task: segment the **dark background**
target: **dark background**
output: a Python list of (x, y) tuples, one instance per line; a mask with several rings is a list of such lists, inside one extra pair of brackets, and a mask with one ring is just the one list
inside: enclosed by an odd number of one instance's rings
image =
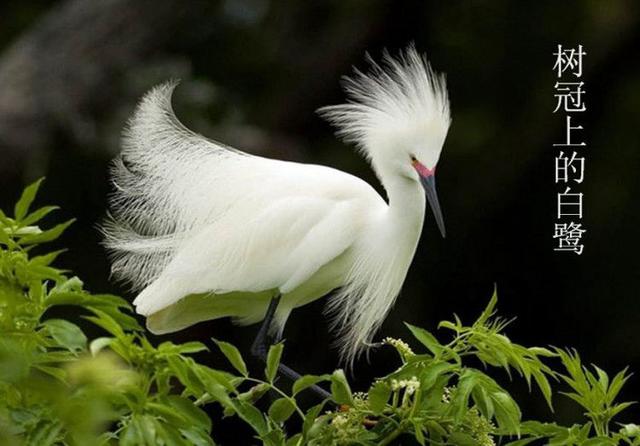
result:
[[(59, 243), (71, 249), (58, 262), (78, 274), (92, 291), (129, 294), (109, 280), (109, 268), (96, 227), (105, 215), (109, 161), (118, 151), (119, 132), (140, 96), (154, 85), (171, 77), (184, 79), (174, 98), (177, 113), (188, 126), (214, 139), (265, 156), (330, 165), (365, 178), (379, 189), (371, 169), (351, 149), (333, 138), (332, 129), (313, 112), (320, 106), (344, 100), (337, 81), (355, 65), (365, 69), (364, 51), (379, 59), (383, 47), (395, 52), (412, 41), (427, 54), (436, 70), (447, 73), (453, 120), (438, 168), (438, 186), (449, 237), (441, 240), (430, 214), (403, 292), (379, 335), (409, 338), (403, 320), (435, 331), (436, 323), (455, 312), (468, 322), (481, 311), (497, 283), (502, 315), (518, 318), (508, 331), (513, 340), (525, 344), (577, 347), (586, 363), (596, 363), (612, 373), (627, 365), (640, 371), (638, 275), (640, 168), (638, 114), (640, 107), (640, 3), (632, 1), (488, 1), (466, 2), (375, 1), (272, 2), (265, 0), (189, 1), (111, 0), (50, 2), (27, 0), (0, 5), (0, 205), (7, 210), (25, 183), (45, 174), (47, 178), (39, 203), (56, 203), (64, 208), (57, 219), (79, 218)], [(554, 143), (563, 139), (564, 114), (555, 113), (553, 55), (558, 42), (568, 47), (582, 44), (587, 52), (583, 65), (587, 110), (573, 119), (584, 126), (586, 177), (577, 189), (584, 193), (585, 250), (581, 256), (554, 252), (553, 229), (555, 220)], [(304, 373), (327, 373), (338, 365), (322, 315), (322, 301), (294, 311), (286, 330), (288, 363)], [(222, 338), (247, 350), (256, 328), (234, 328), (228, 320), (200, 324), (168, 338), (179, 340)], [(360, 388), (396, 366), (394, 354), (382, 349), (355, 367), (354, 380)], [(525, 417), (551, 417), (536, 394), (530, 398), (520, 395)], [(214, 438), (234, 444), (240, 441), (233, 422), (214, 423)], [(565, 408), (565, 397), (555, 396), (559, 419), (570, 424), (580, 413)], [(640, 378), (633, 377), (623, 398), (640, 399)], [(222, 367), (222, 358), (211, 353), (199, 358)], [(628, 417), (637, 421), (638, 409), (630, 409)], [(510, 390), (526, 392), (515, 383)]]

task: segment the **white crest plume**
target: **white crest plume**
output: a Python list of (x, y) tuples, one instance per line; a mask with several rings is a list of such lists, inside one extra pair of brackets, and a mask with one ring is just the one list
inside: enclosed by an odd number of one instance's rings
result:
[(322, 107), (318, 110), (319, 114), (338, 128), (337, 134), (347, 142), (354, 142), (368, 160), (376, 156), (374, 151), (392, 138), (400, 136), (408, 130), (429, 125), (441, 137), (439, 143), (443, 142), (451, 121), (449, 103), (444, 74), (435, 74), (425, 56), (419, 54), (413, 44), (394, 58), (385, 49), (381, 66), (367, 54), (366, 58), (371, 66), (370, 72), (366, 73), (354, 68), (354, 76), (343, 76), (343, 87), (349, 99), (347, 103)]

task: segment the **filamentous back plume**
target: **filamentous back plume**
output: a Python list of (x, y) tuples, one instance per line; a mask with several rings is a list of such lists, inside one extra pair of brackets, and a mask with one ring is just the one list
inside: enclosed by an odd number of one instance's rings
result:
[(361, 179), (328, 167), (275, 160), (246, 154), (191, 132), (177, 120), (170, 104), (175, 81), (155, 88), (144, 97), (124, 132), (122, 155), (113, 163), (112, 174), (115, 191), (110, 200), (111, 216), (104, 225), (105, 243), (113, 257), (112, 273), (140, 292), (134, 301), (137, 311), (147, 317), (147, 326), (156, 333), (175, 331), (204, 320), (231, 317), (243, 325), (263, 321), (279, 336), (292, 309), (338, 290), (327, 305), (343, 360), (352, 363), (382, 323), (400, 291), (420, 238), (427, 199), (443, 236), (444, 226), (435, 188), (435, 170), (451, 119), (444, 79), (433, 73), (426, 60), (411, 46), (397, 57), (385, 54), (381, 66), (372, 61), (369, 73), (359, 72), (344, 81), (349, 103), (321, 108), (320, 114), (338, 127), (338, 134), (356, 145), (371, 164), (387, 193), (387, 201)]

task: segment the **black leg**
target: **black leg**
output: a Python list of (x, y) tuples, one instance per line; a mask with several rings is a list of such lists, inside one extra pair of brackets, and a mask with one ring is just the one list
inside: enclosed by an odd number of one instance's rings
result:
[[(268, 352), (267, 341), (268, 330), (272, 322), (281, 297), (279, 294), (271, 300), (263, 321), (254, 340), (251, 347), (251, 353), (263, 361), (266, 362)], [(280, 362), (279, 369), (280, 374), (294, 381), (302, 376), (294, 370)], [(331, 394), (319, 386), (315, 385), (310, 388), (323, 399), (331, 398)]]
[(276, 297), (272, 298), (267, 309), (265, 316), (251, 347), (251, 354), (265, 361), (268, 350), (267, 347), (267, 335), (275, 314), (275, 312), (279, 304), (281, 296), (277, 295)]

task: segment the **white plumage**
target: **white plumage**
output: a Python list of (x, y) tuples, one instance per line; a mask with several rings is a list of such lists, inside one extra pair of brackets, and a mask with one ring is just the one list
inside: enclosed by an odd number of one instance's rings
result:
[(345, 79), (349, 103), (322, 108), (319, 112), (338, 127), (340, 134), (357, 145), (370, 162), (387, 193), (388, 203), (368, 184), (355, 176), (327, 167), (274, 160), (247, 154), (207, 139), (187, 129), (176, 118), (170, 105), (175, 82), (154, 88), (143, 98), (125, 132), (121, 157), (115, 161), (112, 172), (115, 191), (111, 199), (111, 216), (104, 227), (105, 243), (113, 255), (113, 275), (130, 283), (139, 293), (134, 302), (137, 312), (146, 316), (149, 329), (157, 333), (176, 331), (200, 321), (229, 316), (246, 325), (262, 320), (271, 297), (282, 294), (272, 329), (280, 333), (292, 309), (339, 289), (327, 305), (344, 360), (353, 361), (383, 321), (400, 290), (413, 257), (421, 231), (425, 210), (425, 196), (420, 185), (431, 181), (450, 122), (448, 100), (443, 78), (434, 75), (426, 61), (411, 47), (395, 59), (386, 54), (381, 67), (371, 61), (372, 71)]

